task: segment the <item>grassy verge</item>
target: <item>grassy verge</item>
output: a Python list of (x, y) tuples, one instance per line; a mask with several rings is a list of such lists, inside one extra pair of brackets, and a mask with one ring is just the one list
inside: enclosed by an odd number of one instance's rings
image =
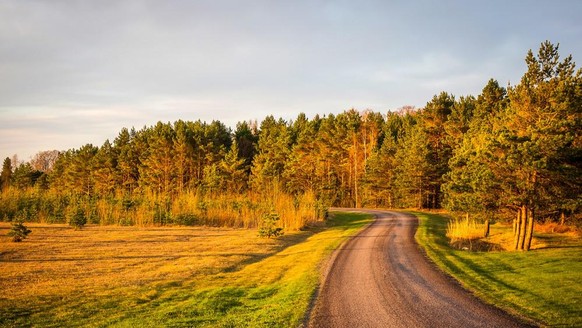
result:
[(414, 213), (420, 221), (416, 239), (425, 250), (428, 256), (442, 269), (457, 279), (467, 288), (486, 301), (510, 312), (530, 318), (538, 322), (552, 326), (582, 326), (582, 241), (578, 238), (569, 238), (556, 234), (535, 234), (539, 248), (526, 252), (470, 252), (451, 249), (445, 236), (448, 219), (437, 215), (422, 213)]
[[(119, 327), (172, 326), (225, 327), (295, 327), (301, 323), (318, 284), (321, 263), (343, 241), (372, 220), (370, 215), (337, 213), (328, 222), (327, 227), (291, 233), (277, 239), (261, 239), (256, 236), (256, 231), (240, 229), (193, 228), (158, 228), (142, 229), (127, 227), (90, 227), (79, 232), (63, 226), (29, 225), (33, 232), (23, 243), (8, 243), (6, 237), (1, 237), (0, 248), (0, 326), (86, 326), (93, 327), (114, 326)], [(4, 236), (8, 228), (0, 225), (0, 236)]]

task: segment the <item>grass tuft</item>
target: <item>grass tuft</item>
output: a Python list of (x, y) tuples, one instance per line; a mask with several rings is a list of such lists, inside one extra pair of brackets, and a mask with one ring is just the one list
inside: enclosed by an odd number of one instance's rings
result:
[(484, 224), (479, 224), (474, 220), (467, 218), (460, 220), (450, 220), (447, 226), (446, 236), (451, 239), (451, 243), (460, 240), (472, 240), (481, 238), (484, 234), (485, 226)]

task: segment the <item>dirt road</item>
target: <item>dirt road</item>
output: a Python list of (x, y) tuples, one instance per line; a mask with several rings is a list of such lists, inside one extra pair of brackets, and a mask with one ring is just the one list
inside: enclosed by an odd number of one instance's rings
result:
[(522, 327), (526, 325), (502, 311), (485, 304), (459, 286), (456, 282), (442, 273), (431, 263), (425, 257), (413, 239), (418, 220), (413, 216), (402, 213), (370, 210), (365, 212), (377, 215), (376, 221), (338, 250), (318, 297), (309, 322), (309, 327), (498, 327)]

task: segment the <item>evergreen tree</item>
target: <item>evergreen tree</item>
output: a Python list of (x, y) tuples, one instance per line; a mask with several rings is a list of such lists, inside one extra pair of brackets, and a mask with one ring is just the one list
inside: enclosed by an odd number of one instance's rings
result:
[(581, 152), (580, 143), (582, 96), (582, 70), (576, 71), (571, 55), (559, 61), (558, 46), (547, 41), (542, 44), (536, 57), (530, 49), (525, 59), (528, 69), (517, 86), (509, 89), (510, 105), (502, 118), (506, 124), (500, 127), (498, 141), (495, 146), (501, 154), (500, 159), (507, 168), (502, 171), (506, 184), (504, 189), (509, 205), (520, 207), (521, 223), (515, 248), (528, 250), (531, 244), (535, 219), (548, 203), (555, 202), (553, 194), (557, 189), (568, 188), (579, 195), (581, 189), (580, 180), (581, 172), (578, 159)]
[(323, 160), (316, 150), (318, 133), (319, 120), (308, 121), (304, 121), (301, 114), (299, 118), (294, 124), (293, 129), (295, 143), (286, 162), (283, 177), (285, 185), (287, 191), (295, 195), (301, 194), (307, 191), (313, 192), (320, 187), (323, 182), (324, 170), (319, 169), (319, 161)]
[(0, 174), (0, 192), (6, 190), (10, 187), (12, 178), (12, 165), (11, 160), (8, 156), (4, 161), (3, 164), (2, 171)]
[(133, 128), (130, 132), (127, 128), (123, 128), (114, 141), (114, 151), (117, 157), (116, 180), (116, 185), (120, 186), (121, 190), (126, 193), (130, 193), (138, 186), (138, 182), (140, 178), (139, 167), (141, 166), (140, 155), (143, 148), (140, 148), (140, 144), (136, 137), (137, 133)]
[(235, 140), (230, 149), (223, 159), (219, 162), (218, 167), (221, 177), (221, 189), (230, 194), (239, 194), (246, 188), (247, 182), (247, 176), (245, 170), (245, 159), (238, 157), (239, 148)]
[(174, 163), (176, 176), (176, 190), (178, 193), (182, 193), (187, 190), (191, 186), (193, 166), (194, 166), (193, 159), (193, 153), (194, 151), (192, 133), (187, 123), (183, 121), (177, 121), (174, 125), (176, 135), (173, 147), (173, 151), (175, 159)]
[(28, 236), (32, 231), (27, 228), (23, 223), (22, 221), (18, 221), (14, 223), (13, 223), (11, 227), (11, 229), (8, 234), (8, 236), (12, 237), (12, 241), (15, 242), (20, 242)]
[[(462, 138), (459, 144), (454, 148), (453, 155), (449, 163), (450, 170), (445, 176), (445, 182), (442, 187), (445, 196), (444, 207), (450, 211), (473, 213), (487, 221), (499, 207), (500, 182), (488, 162), (488, 158), (494, 158), (492, 143), (496, 136), (493, 133), (495, 117), (504, 111), (507, 105), (506, 89), (500, 87), (496, 80), (490, 80), (481, 93), (475, 103), (472, 118), (468, 125), (468, 130), (462, 134)], [(466, 125), (462, 124), (463, 128), (464, 131)]]
[(443, 182), (443, 177), (448, 171), (448, 162), (452, 154), (452, 147), (447, 141), (447, 134), (445, 128), (447, 122), (452, 112), (455, 102), (454, 97), (444, 92), (439, 95), (434, 97), (425, 107), (420, 113), (420, 127), (427, 141), (426, 168), (427, 168), (426, 175), (428, 179), (428, 197), (426, 205), (430, 208), (440, 208), (442, 199), (441, 192), (441, 186)]
[(412, 207), (421, 208), (429, 207), (431, 203), (433, 182), (430, 173), (430, 165), (427, 159), (430, 153), (428, 144), (427, 142), (428, 138), (423, 128), (419, 124), (406, 127), (406, 131), (400, 142), (395, 154), (396, 165), (394, 171), (395, 202), (398, 207), (403, 207), (408, 208)]
[(394, 196), (395, 192), (394, 184), (395, 180), (395, 169), (397, 165), (395, 157), (399, 144), (400, 139), (404, 134), (405, 117), (410, 116), (410, 114), (402, 112), (389, 112), (383, 125), (381, 136), (381, 144), (380, 148), (374, 151), (366, 162), (366, 172), (364, 181), (364, 186), (366, 194), (366, 206), (382, 207), (395, 208)]
[(258, 137), (258, 133), (256, 125), (256, 122), (250, 124), (245, 121), (237, 123), (234, 138), (238, 148), (238, 157), (244, 160), (244, 165), (247, 175), (250, 175), (252, 163), (255, 156), (257, 152)]
[(174, 144), (175, 132), (170, 123), (166, 123), (158, 122), (155, 126), (147, 130), (144, 136), (147, 146), (146, 150), (141, 161), (139, 182), (141, 187), (159, 195), (168, 195), (173, 191), (176, 184), (176, 175), (174, 163)]
[(258, 191), (264, 191), (279, 185), (290, 150), (291, 140), (291, 136), (286, 123), (283, 119), (275, 120), (274, 116), (267, 116), (261, 124), (258, 143), (258, 152), (253, 161), (252, 172), (252, 184), (254, 189)]
[(42, 172), (34, 170), (30, 164), (31, 163), (22, 163), (17, 167), (15, 169), (12, 178), (12, 185), (20, 190), (25, 190), (28, 188), (33, 187), (38, 179), (42, 174)]
[(116, 186), (117, 164), (117, 155), (108, 139), (106, 140), (102, 147), (98, 150), (93, 159), (93, 169), (92, 173), (94, 186), (96, 194), (100, 196), (109, 196), (114, 193)]
[(73, 191), (79, 195), (90, 196), (93, 194), (94, 189), (94, 185), (92, 177), (92, 171), (93, 167), (92, 165), (94, 156), (97, 154), (98, 148), (90, 144), (86, 144), (77, 150), (73, 151), (65, 169), (66, 186), (69, 190)]

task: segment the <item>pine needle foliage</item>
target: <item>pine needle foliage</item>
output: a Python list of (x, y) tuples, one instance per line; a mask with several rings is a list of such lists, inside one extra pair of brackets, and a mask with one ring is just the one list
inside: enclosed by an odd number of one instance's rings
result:
[(22, 240), (27, 238), (28, 234), (30, 234), (32, 231), (27, 228), (22, 221), (18, 221), (14, 223), (13, 223), (10, 230), (7, 235), (11, 237), (13, 242), (21, 242)]
[(259, 229), (259, 236), (269, 238), (274, 237), (278, 237), (284, 234), (283, 227), (277, 226), (280, 219), (279, 215), (276, 213), (270, 213), (263, 216), (261, 225)]

